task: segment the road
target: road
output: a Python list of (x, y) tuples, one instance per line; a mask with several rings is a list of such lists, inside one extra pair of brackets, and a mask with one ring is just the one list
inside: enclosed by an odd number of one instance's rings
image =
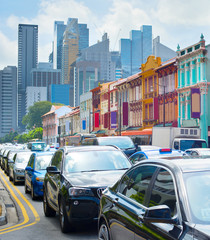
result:
[(49, 240), (57, 239), (80, 240), (84, 239), (89, 240), (97, 240), (97, 223), (93, 224), (81, 224), (77, 226), (73, 232), (67, 234), (63, 234), (60, 229), (58, 214), (57, 216), (52, 218), (48, 218), (44, 216), (42, 199), (32, 200), (30, 194), (25, 194), (24, 189), (24, 184), (19, 184), (14, 186), (9, 180), (7, 176), (0, 169), (0, 179), (5, 187), (9, 192), (12, 197), (17, 210), (18, 216), (18, 222), (14, 224), (8, 224), (0, 227), (0, 240), (15, 240), (19, 239), (24, 240), (38, 240), (42, 239)]

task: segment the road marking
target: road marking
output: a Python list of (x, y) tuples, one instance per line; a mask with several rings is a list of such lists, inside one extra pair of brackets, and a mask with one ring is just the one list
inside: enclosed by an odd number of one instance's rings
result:
[(6, 228), (0, 230), (0, 235), (6, 233), (13, 231), (14, 231), (27, 227), (31, 226), (39, 222), (40, 220), (40, 218), (37, 212), (33, 206), (24, 196), (19, 190), (18, 188), (13, 185), (14, 189), (16, 190), (19, 195), (25, 202), (29, 207), (31, 210), (35, 218), (35, 221), (29, 224), (25, 224), (29, 222), (29, 217), (25, 208), (19, 199), (15, 194), (14, 192), (5, 179), (6, 175), (3, 173), (5, 176), (4, 178), (1, 170), (0, 174), (1, 178), (4, 182), (9, 191), (19, 206), (22, 212), (24, 219), (24, 220), (22, 223)]

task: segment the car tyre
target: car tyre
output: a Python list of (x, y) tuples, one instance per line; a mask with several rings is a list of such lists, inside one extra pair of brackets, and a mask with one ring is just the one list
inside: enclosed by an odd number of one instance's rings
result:
[(25, 188), (25, 193), (28, 194), (29, 192), (27, 185), (26, 184), (26, 180), (24, 184)]
[(64, 200), (60, 199), (59, 204), (59, 218), (61, 230), (63, 233), (67, 233), (70, 232), (70, 224), (68, 220), (66, 210), (64, 204)]
[(36, 196), (35, 196), (33, 184), (31, 182), (31, 194), (32, 200), (36, 200)]
[(105, 222), (101, 222), (103, 223), (100, 225), (98, 236), (98, 239), (101, 240), (110, 240), (110, 237), (108, 228)]
[(14, 172), (13, 175), (13, 184), (16, 185), (15, 174)]
[(48, 203), (47, 198), (45, 191), (43, 193), (43, 203), (44, 213), (46, 217), (54, 217), (56, 215), (56, 211), (50, 207)]

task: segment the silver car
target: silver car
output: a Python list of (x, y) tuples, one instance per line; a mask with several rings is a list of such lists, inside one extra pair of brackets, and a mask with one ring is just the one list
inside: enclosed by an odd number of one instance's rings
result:
[(13, 162), (11, 163), (10, 164), (9, 178), (11, 182), (13, 179), (14, 186), (17, 182), (21, 181), (24, 182), (25, 178), (25, 169), (29, 160), (30, 157), (32, 153), (31, 151), (21, 152), (23, 151), (16, 153), (13, 158)]

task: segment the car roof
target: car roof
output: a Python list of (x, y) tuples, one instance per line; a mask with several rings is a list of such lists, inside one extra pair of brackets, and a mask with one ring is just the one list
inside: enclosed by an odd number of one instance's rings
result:
[(84, 151), (120, 151), (120, 152), (122, 151), (113, 146), (107, 146), (93, 145), (89, 145), (87, 146), (78, 146), (72, 147), (68, 149), (67, 148), (67, 152)]
[(40, 156), (47, 155), (52, 155), (56, 152), (46, 151), (44, 152), (30, 152), (32, 153), (39, 156), (42, 155)]
[(183, 172), (193, 172), (206, 171), (210, 171), (210, 158), (206, 157), (201, 157), (195, 156), (197, 157), (185, 156), (181, 157), (174, 157), (172, 161), (167, 159), (161, 159), (163, 158), (157, 159), (151, 159), (143, 160), (139, 162), (136, 163), (135, 166), (145, 164), (158, 164), (159, 166), (163, 166), (168, 167), (172, 169), (179, 169)]

